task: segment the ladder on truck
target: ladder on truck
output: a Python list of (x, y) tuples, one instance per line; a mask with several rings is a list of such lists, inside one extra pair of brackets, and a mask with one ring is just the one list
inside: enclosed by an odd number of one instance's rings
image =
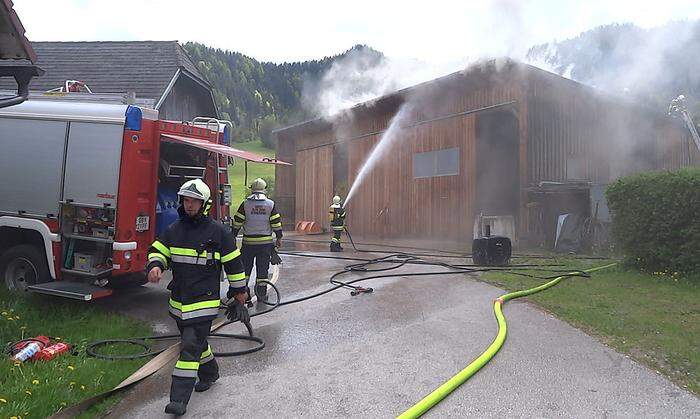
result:
[[(128, 105), (135, 105), (141, 107), (153, 109), (156, 102), (151, 99), (137, 98), (133, 92), (129, 93), (92, 93), (47, 91), (49, 92), (37, 91), (29, 91), (28, 100), (55, 101), (63, 101), (89, 103), (119, 104)], [(13, 92), (0, 90), (0, 96), (11, 94)]]

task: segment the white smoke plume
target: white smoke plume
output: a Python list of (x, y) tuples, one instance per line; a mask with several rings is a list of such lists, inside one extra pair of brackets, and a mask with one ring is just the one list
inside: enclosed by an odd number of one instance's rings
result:
[(413, 85), (436, 78), (465, 67), (467, 63), (466, 59), (438, 65), (433, 65), (416, 60), (388, 58), (368, 48), (355, 48), (340, 59), (336, 60), (328, 71), (316, 82), (310, 82), (305, 85), (303, 95), (303, 106), (314, 114), (327, 118), (335, 115), (357, 104), (367, 102), (382, 96)]

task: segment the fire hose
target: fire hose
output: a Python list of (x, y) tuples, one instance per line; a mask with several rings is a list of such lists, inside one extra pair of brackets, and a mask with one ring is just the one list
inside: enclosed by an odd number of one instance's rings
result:
[[(555, 279), (539, 287), (504, 295), (497, 300), (494, 307), (499, 325), (503, 329), (486, 352), (457, 376), (403, 414), (416, 415), (403, 417), (418, 417), (440, 401), (477, 371), (496, 354), (505, 339), (505, 322), (501, 310), (501, 305), (510, 299), (517, 298), (538, 292), (557, 284), (564, 278), (575, 276), (588, 276), (588, 272), (612, 266), (608, 265), (586, 271), (571, 272), (563, 274), (562, 270), (542, 268), (542, 265), (512, 265), (508, 267), (480, 267), (473, 265), (459, 265), (436, 261), (427, 261), (407, 253), (394, 253), (383, 257), (366, 259), (300, 253), (302, 252), (278, 252), (282, 254), (301, 257), (322, 257), (345, 260), (350, 259), (358, 262), (347, 266), (341, 271), (334, 273), (330, 278), (331, 287), (313, 294), (281, 302), (280, 292), (273, 283), (266, 281), (275, 291), (277, 298), (274, 303), (263, 302), (270, 307), (262, 311), (250, 315), (253, 317), (266, 314), (280, 307), (312, 299), (341, 288), (350, 289), (353, 296), (374, 291), (370, 288), (365, 288), (354, 284), (364, 281), (382, 278), (466, 274), (473, 274), (478, 272), (499, 271), (540, 279)], [(152, 360), (113, 389), (60, 412), (52, 417), (69, 417), (84, 410), (91, 405), (120, 390), (139, 382), (167, 364), (179, 353), (177, 344), (159, 351), (152, 350), (146, 341), (177, 339), (180, 335), (162, 335), (127, 339), (116, 339), (93, 342), (86, 347), (87, 355), (105, 359), (129, 359), (156, 356)], [(231, 334), (215, 333), (216, 330), (232, 322), (218, 318), (212, 325), (212, 336), (256, 342), (258, 346), (240, 351), (215, 353), (214, 356), (239, 356), (264, 349), (263, 339), (253, 336), (251, 324), (245, 324), (250, 336)], [(96, 348), (106, 345), (124, 343), (142, 347), (143, 352), (131, 355), (102, 355)], [(413, 272), (391, 273), (387, 272), (412, 264), (444, 267), (447, 271)], [(373, 275), (342, 281), (337, 278), (348, 273), (369, 273)], [(544, 277), (521, 271), (536, 270), (557, 273), (558, 276)], [(369, 268), (377, 264), (391, 264), (387, 267)], [(358, 249), (353, 242), (353, 247), (359, 252), (374, 252)], [(469, 375), (465, 374), (466, 369), (475, 369)], [(482, 362), (477, 368), (472, 367), (477, 361)], [(492, 351), (491, 355), (484, 360), (481, 358)]]
[[(507, 301), (541, 292), (556, 285), (566, 278), (574, 276), (581, 276), (580, 273), (574, 272), (568, 274), (559, 276), (548, 282), (536, 287), (524, 290), (508, 293), (501, 296), (496, 299), (493, 306), (494, 312), (498, 325), (498, 332), (496, 337), (483, 353), (458, 373), (413, 406), (397, 417), (400, 419), (418, 418), (441, 401), (475, 374), (494, 357), (503, 345), (505, 341), (507, 332), (507, 323), (502, 311), (502, 307)], [(606, 265), (581, 271), (587, 275), (593, 272), (614, 266), (616, 263)]]
[[(166, 350), (165, 348), (160, 350), (153, 350), (147, 341), (164, 341), (177, 339), (181, 338), (179, 334), (169, 334), (167, 335), (157, 335), (127, 339), (110, 339), (97, 341), (89, 343), (86, 347), (86, 354), (93, 357), (108, 360), (135, 359), (159, 355)], [(252, 327), (250, 322), (242, 322), (248, 331), (248, 335), (221, 333), (212, 331), (209, 336), (223, 338), (233, 339), (258, 343), (254, 347), (238, 351), (222, 352), (213, 352), (214, 357), (228, 357), (246, 355), (264, 349), (265, 343), (261, 338), (254, 336)], [(140, 353), (124, 355), (108, 355), (100, 353), (97, 348), (117, 344), (127, 344), (140, 347), (144, 350)], [(251, 317), (259, 316), (275, 309), (279, 303), (280, 297), (280, 293), (276, 286), (272, 282), (265, 280), (261, 280), (257, 283), (265, 283), (271, 287), (277, 296), (276, 303), (270, 304), (271, 308), (252, 314)], [(217, 329), (228, 325), (235, 322), (228, 320), (218, 324)]]

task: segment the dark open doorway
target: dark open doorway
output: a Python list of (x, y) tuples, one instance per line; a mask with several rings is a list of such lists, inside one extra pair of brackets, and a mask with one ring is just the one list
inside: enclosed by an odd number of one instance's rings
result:
[(513, 216), (515, 221), (518, 217), (520, 184), (519, 173), (519, 146), (518, 123), (516, 116), (510, 111), (500, 111), (481, 114), (476, 118), (476, 215)]
[(348, 150), (347, 143), (338, 143), (333, 146), (333, 193), (340, 196), (344, 200), (347, 196), (349, 190), (348, 179)]

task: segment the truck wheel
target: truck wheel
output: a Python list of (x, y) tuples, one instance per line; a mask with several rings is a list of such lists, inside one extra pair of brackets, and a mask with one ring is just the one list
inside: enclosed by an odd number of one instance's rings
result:
[(51, 277), (48, 268), (46, 258), (43, 251), (36, 246), (24, 244), (15, 246), (9, 249), (0, 256), (0, 277), (4, 282), (8, 289), (15, 291), (26, 292), (28, 286), (51, 281)]

